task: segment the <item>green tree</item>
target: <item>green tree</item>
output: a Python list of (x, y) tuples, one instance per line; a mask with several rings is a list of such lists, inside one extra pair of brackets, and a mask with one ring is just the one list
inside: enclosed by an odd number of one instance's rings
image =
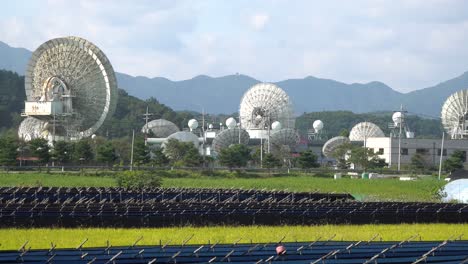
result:
[(117, 158), (115, 150), (111, 142), (108, 141), (104, 143), (99, 145), (96, 150), (96, 155), (97, 161), (105, 163), (108, 165), (116, 161)]
[(190, 147), (189, 147), (187, 152), (184, 155), (182, 160), (184, 165), (184, 166), (191, 167), (195, 167), (200, 166), (200, 165), (202, 162), (202, 157), (199, 152), (194, 146), (191, 142), (187, 142), (192, 146)]
[(149, 188), (160, 187), (162, 184), (162, 179), (153, 172), (149, 171), (126, 171), (121, 173), (117, 177), (117, 183), (119, 187), (130, 188), (135, 188), (139, 189), (144, 188)]
[(386, 160), (377, 156), (373, 156), (369, 161), (369, 167), (370, 169), (383, 168), (387, 166), (389, 165), (384, 161)]
[(31, 152), (31, 154), (39, 159), (39, 163), (44, 164), (48, 163), (50, 158), (50, 154), (49, 152), (50, 148), (46, 139), (40, 138), (36, 138), (29, 141), (29, 148)]
[(247, 166), (247, 164), (251, 157), (250, 153), (250, 149), (246, 146), (241, 144), (235, 144), (221, 150), (218, 157), (220, 164), (227, 167), (231, 169), (235, 167), (243, 167)]
[(151, 150), (151, 163), (156, 166), (161, 167), (166, 166), (169, 164), (169, 160), (163, 152), (163, 149), (160, 147), (158, 147)]
[[(191, 146), (187, 144), (176, 139), (171, 138), (165, 143), (164, 150), (165, 155), (170, 159), (171, 163), (173, 163), (177, 161), (182, 160), (186, 152), (187, 152), (190, 147)], [(190, 143), (192, 147), (194, 145), (190, 141), (186, 143)]]
[(345, 128), (341, 130), (339, 134), (339, 136), (348, 137), (349, 137), (350, 132), (349, 131), (349, 130)]
[(134, 147), (134, 154), (133, 158), (134, 164), (139, 165), (137, 166), (147, 164), (150, 162), (150, 153), (149, 146), (145, 145), (144, 138), (140, 137), (136, 137), (138, 138), (135, 138)]
[(452, 172), (458, 169), (462, 169), (464, 167), (463, 164), (466, 158), (466, 153), (462, 151), (458, 150), (457, 150), (453, 152), (452, 155), (443, 162), (443, 166), (444, 170), (448, 172)]
[(263, 160), (263, 167), (269, 169), (281, 166), (280, 160), (276, 158), (273, 154), (269, 153), (268, 153), (264, 155)]
[(72, 157), (75, 162), (79, 162), (80, 164), (83, 162), (87, 162), (92, 161), (94, 157), (92, 148), (89, 140), (87, 139), (81, 139), (73, 144), (73, 150)]
[(16, 161), (18, 145), (17, 141), (12, 137), (8, 136), (4, 136), (0, 138), (0, 165), (7, 166), (12, 166), (16, 164)]
[(169, 160), (172, 165), (181, 166), (188, 166), (190, 167), (199, 166), (202, 160), (197, 148), (196, 148), (192, 142), (182, 142), (176, 139), (170, 139), (166, 142), (163, 153), (167, 156)]
[(317, 161), (317, 156), (310, 150), (303, 152), (297, 160), (299, 167), (304, 169), (315, 168), (319, 167), (320, 165)]
[(66, 163), (70, 161), (72, 156), (72, 144), (68, 142), (64, 141), (56, 141), (53, 146), (52, 153), (52, 158), (60, 163)]
[(347, 157), (350, 153), (355, 147), (350, 143), (344, 143), (335, 148), (337, 149), (332, 152), (331, 156), (336, 159), (337, 163), (337, 167), (341, 169), (345, 169), (349, 168), (349, 162), (347, 159)]
[[(253, 153), (251, 155), (251, 159), (255, 165), (255, 166), (260, 167), (261, 165), (261, 156), (262, 158), (261, 148), (259, 147), (255, 147)], [(265, 154), (264, 152), (263, 155)]]
[(412, 156), (411, 160), (411, 164), (410, 165), (413, 170), (422, 171), (427, 168), (427, 164), (424, 158), (421, 154), (417, 153), (416, 154)]
[(379, 158), (378, 154), (374, 153), (372, 149), (361, 147), (353, 147), (351, 150), (348, 161), (354, 164), (358, 167), (363, 169), (365, 171), (370, 168), (377, 168), (380, 166), (382, 167), (386, 165), (385, 164), (384, 160)]

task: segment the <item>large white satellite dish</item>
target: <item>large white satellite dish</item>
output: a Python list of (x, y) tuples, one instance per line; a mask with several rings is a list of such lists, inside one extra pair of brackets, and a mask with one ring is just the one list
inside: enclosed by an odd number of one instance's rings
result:
[[(113, 113), (116, 107), (117, 99), (117, 84), (114, 71), (108, 59), (102, 51), (92, 43), (79, 37), (64, 37), (47, 41), (34, 51), (28, 64), (25, 76), (25, 88), (27, 100), (25, 104), (25, 116), (50, 122), (55, 119), (55, 125), (48, 129), (50, 133), (52, 128), (57, 136), (75, 139), (92, 136)], [(20, 136), (26, 132), (19, 129)], [(24, 122), (32, 123), (27, 118)]]
[(442, 120), (442, 124), (447, 133), (451, 136), (452, 139), (460, 139), (468, 137), (468, 121), (467, 123), (468, 115), (468, 90), (461, 90), (449, 96), (445, 102), (442, 108), (441, 115)]
[(259, 83), (250, 88), (242, 97), (240, 107), (240, 117), (241, 127), (248, 130), (251, 129), (267, 129), (273, 122), (278, 121), (280, 122), (283, 128), (294, 128), (295, 120), (293, 116), (293, 111), (291, 102), (288, 95), (279, 87), (270, 83)]
[(271, 134), (270, 139), (272, 145), (281, 146), (286, 146), (293, 147), (297, 145), (299, 141), (299, 136), (295, 130), (293, 129), (287, 128), (283, 128), (285, 129), (280, 129), (276, 131), (275, 131)]
[(221, 150), (230, 146), (234, 144), (240, 144), (247, 145), (249, 142), (250, 137), (247, 131), (236, 127), (231, 127), (233, 128), (223, 130), (218, 133), (214, 139), (212, 143), (212, 148), (216, 153), (220, 153)]
[(352, 141), (364, 141), (368, 138), (373, 137), (385, 137), (385, 136), (383, 132), (378, 126), (373, 123), (369, 122), (362, 122), (357, 124), (352, 128), (350, 132), (349, 139)]
[(343, 144), (348, 143), (350, 142), (349, 138), (341, 136), (337, 136), (330, 139), (323, 145), (322, 150), (323, 154), (328, 158), (332, 158), (333, 154), (333, 153), (337, 148), (338, 147)]
[(155, 138), (165, 138), (172, 134), (177, 132), (180, 131), (178, 127), (173, 123), (167, 120), (163, 119), (157, 119), (149, 122), (143, 126), (141, 131), (144, 133), (149, 133), (150, 131), (153, 133)]

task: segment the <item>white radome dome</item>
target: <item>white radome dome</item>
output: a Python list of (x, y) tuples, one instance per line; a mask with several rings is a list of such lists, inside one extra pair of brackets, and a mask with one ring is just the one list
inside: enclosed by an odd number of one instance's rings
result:
[(272, 123), (271, 127), (273, 131), (276, 131), (281, 129), (282, 127), (281, 123), (278, 121), (276, 121)]
[(192, 119), (188, 121), (188, 127), (191, 129), (189, 130), (193, 130), (197, 128), (198, 128), (198, 121), (196, 119)]
[(395, 125), (399, 125), (400, 124), (402, 120), (402, 115), (404, 115), (400, 112), (395, 112), (392, 116), (392, 121), (393, 121)]
[(313, 127), (316, 133), (317, 132), (318, 132), (323, 129), (324, 125), (324, 123), (320, 120), (315, 120), (313, 123)]
[(232, 128), (236, 127), (237, 123), (235, 119), (232, 117), (231, 117), (227, 119), (225, 123), (228, 128), (228, 129), (232, 129)]

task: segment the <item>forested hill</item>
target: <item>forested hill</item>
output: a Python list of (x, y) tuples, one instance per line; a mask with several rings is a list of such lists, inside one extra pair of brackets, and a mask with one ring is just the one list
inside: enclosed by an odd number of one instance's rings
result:
[[(308, 129), (312, 127), (312, 123), (316, 120), (322, 120), (324, 123), (324, 132), (326, 137), (330, 138), (339, 135), (341, 131), (345, 129), (350, 131), (355, 124), (366, 121), (374, 123), (380, 127), (387, 136), (388, 136), (390, 132), (389, 125), (392, 121), (392, 116), (393, 112), (379, 112), (358, 114), (348, 111), (325, 111), (319, 112), (305, 113), (297, 118), (296, 125), (297, 128), (302, 135), (306, 135)], [(429, 119), (414, 115), (408, 115), (406, 120), (411, 131), (414, 131), (417, 138), (440, 138), (442, 134), (442, 128), (440, 119)]]
[[(143, 115), (146, 111), (147, 105), (151, 114), (151, 119), (163, 118), (173, 122), (182, 128), (187, 126), (188, 120), (194, 116), (190, 113), (184, 112), (176, 112), (163, 104), (160, 104), (156, 99), (152, 98), (146, 100), (142, 100), (129, 95), (123, 90), (119, 89), (119, 97), (116, 110), (110, 121), (104, 124), (98, 132), (99, 135), (106, 136), (113, 138), (131, 135), (133, 129), (139, 131), (144, 124)], [(24, 106), (25, 97), (24, 84), (24, 77), (10, 71), (0, 70), (0, 133), (9, 130), (17, 130), (22, 119), (20, 114)]]
[(10, 71), (0, 70), (0, 132), (13, 127), (17, 127), (21, 121), (20, 113), (24, 106), (25, 95), (24, 86), (24, 77), (20, 76), (16, 73)]
[[(165, 105), (160, 103), (154, 98), (142, 100), (130, 95), (125, 91), (119, 88), (119, 97), (116, 110), (110, 121), (105, 124), (98, 132), (99, 135), (106, 136), (110, 138), (121, 137), (131, 135), (133, 129), (139, 131), (144, 124), (143, 114), (146, 112), (147, 105), (151, 114), (151, 119), (163, 118), (171, 121), (178, 125), (181, 129), (187, 127), (187, 121), (195, 116), (200, 119), (199, 114), (192, 112), (177, 112)], [(392, 113), (388, 112), (384, 113), (376, 113), (356, 114), (349, 111), (326, 111), (322, 112), (303, 113), (297, 120), (296, 125), (302, 135), (307, 134), (307, 129), (311, 127), (314, 120), (319, 119), (325, 123), (325, 131), (328, 138), (338, 135), (342, 129), (346, 129), (350, 130), (357, 122), (368, 121), (373, 122), (381, 127), (388, 136), (389, 131), (388, 125), (391, 120)], [(15, 73), (8, 71), (0, 70), (0, 133), (9, 129), (16, 131), (17, 128), (22, 119), (19, 114), (24, 107), (25, 94), (24, 89), (24, 78)], [(431, 137), (438, 138), (442, 134), (441, 129), (440, 120), (434, 119), (426, 119), (416, 116), (409, 116), (408, 121), (410, 128), (415, 131), (417, 137)], [(223, 122), (228, 117), (222, 114), (217, 116), (205, 116), (207, 122)]]

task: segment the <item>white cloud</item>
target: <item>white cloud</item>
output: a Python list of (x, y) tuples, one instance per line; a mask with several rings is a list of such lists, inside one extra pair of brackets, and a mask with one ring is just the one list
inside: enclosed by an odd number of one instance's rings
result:
[(7, 8), (0, 10), (0, 40), (17, 47), (25, 47), (32, 50), (50, 38), (71, 35), (84, 37), (99, 46), (111, 60), (116, 70), (134, 75), (161, 76), (177, 80), (190, 78), (200, 74), (218, 76), (239, 72), (266, 81), (276, 81), (291, 78), (300, 78), (311, 75), (347, 82), (380, 80), (398, 90), (407, 91), (432, 85), (468, 70), (468, 46), (463, 44), (468, 42), (468, 2), (452, 0), (442, 1), (405, 0), (397, 1), (373, 0), (339, 1), (280, 1), (220, 1), (212, 0), (190, 1), (163, 0), (113, 1), (108, 0), (98, 1), (85, 0), (77, 1), (52, 0), (46, 1), (18, 0), (5, 5), (28, 6), (28, 9), (18, 8)]
[(265, 14), (256, 14), (252, 16), (251, 15), (250, 21), (252, 28), (258, 31), (263, 29), (269, 21), (270, 18), (269, 15)]

